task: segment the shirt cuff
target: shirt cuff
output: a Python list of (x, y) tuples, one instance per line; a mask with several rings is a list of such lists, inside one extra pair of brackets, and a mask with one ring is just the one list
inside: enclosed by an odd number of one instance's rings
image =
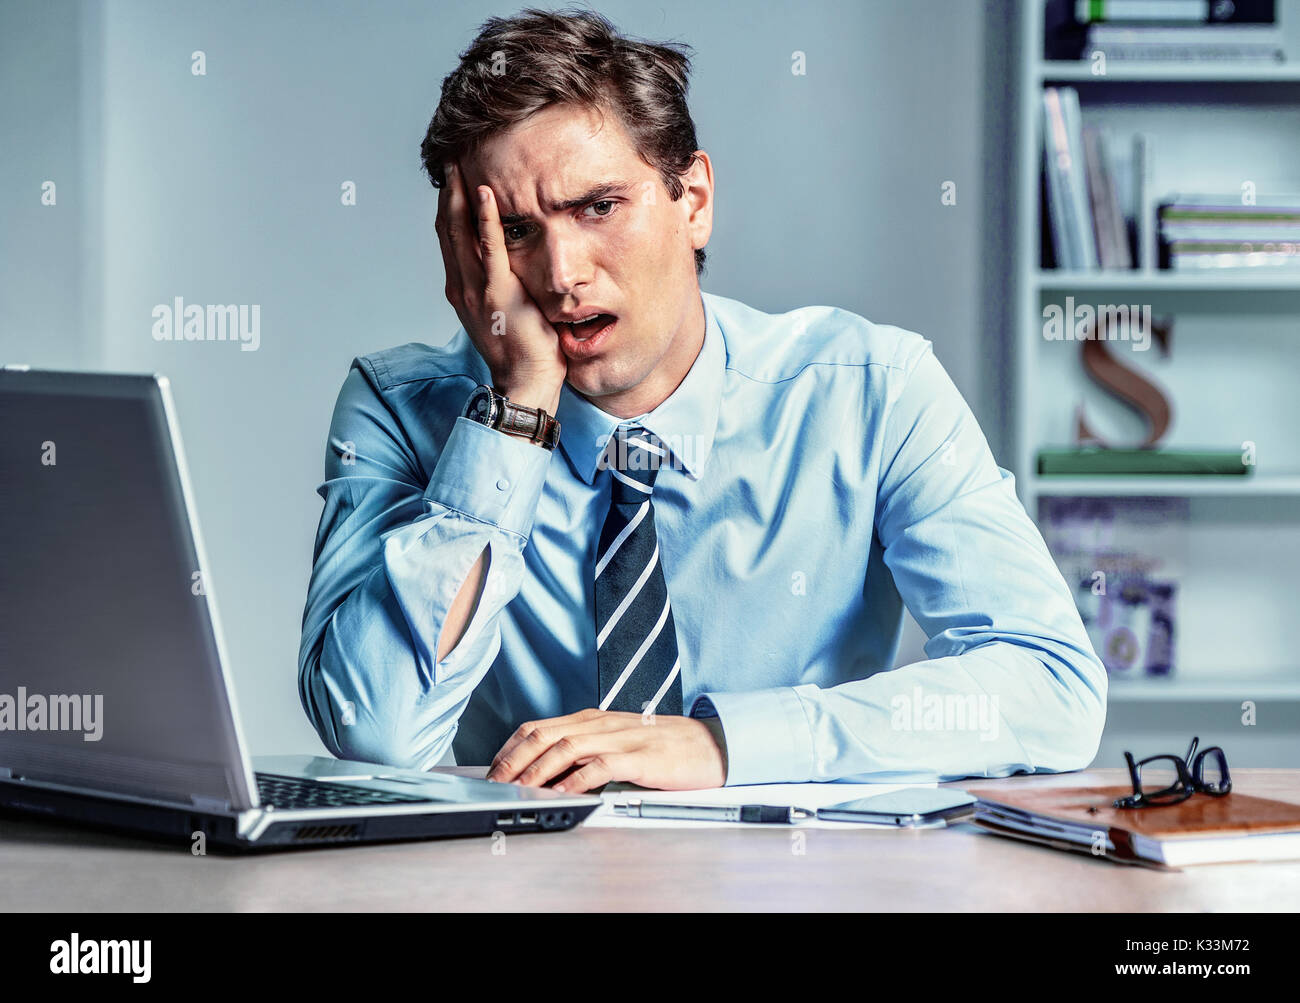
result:
[(517, 534), (526, 540), (531, 533), (552, 450), (459, 415), (442, 451), (424, 496), (425, 500)]
[(800, 699), (794, 687), (779, 687), (757, 691), (705, 693), (695, 700), (689, 717), (718, 717), (721, 721), (727, 748), (728, 769), (725, 786), (772, 783), (807, 783), (813, 775), (814, 751), (811, 731)]

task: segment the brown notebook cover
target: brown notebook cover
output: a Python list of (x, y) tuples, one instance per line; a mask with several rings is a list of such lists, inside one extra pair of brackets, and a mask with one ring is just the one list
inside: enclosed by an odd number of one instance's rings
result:
[(1300, 833), (1300, 805), (1233, 792), (1219, 798), (1198, 793), (1177, 805), (1135, 809), (1113, 808), (1114, 799), (1132, 794), (1132, 787), (1027, 787), (1019, 789), (972, 788), (966, 791), (980, 800), (974, 821), (992, 831), (1054, 846), (1091, 852), (1090, 848), (1052, 837), (1050, 830), (1029, 835), (997, 824), (997, 819), (980, 819), (982, 805), (994, 806), (1024, 821), (1045, 818), (1105, 832), (1114, 846), (1114, 857), (1120, 862), (1147, 863), (1134, 849), (1133, 836), (1173, 843), (1186, 839), (1243, 836), (1272, 833)]

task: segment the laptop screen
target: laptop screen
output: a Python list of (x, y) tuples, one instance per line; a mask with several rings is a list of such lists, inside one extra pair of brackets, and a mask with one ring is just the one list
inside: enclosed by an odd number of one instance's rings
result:
[(0, 774), (177, 803), (214, 802), (244, 808), (255, 802), (221, 663), (214, 611), (187, 508), (182, 473), (174, 451), (166, 386), (150, 376), (2, 371), (0, 375)]

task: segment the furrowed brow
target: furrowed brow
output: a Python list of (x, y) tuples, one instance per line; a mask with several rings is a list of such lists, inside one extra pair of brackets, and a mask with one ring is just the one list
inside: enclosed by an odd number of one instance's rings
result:
[[(554, 212), (562, 212), (581, 207), (611, 195), (626, 196), (637, 188), (632, 182), (612, 181), (596, 185), (576, 198), (550, 203), (550, 210)], [(500, 217), (501, 223), (507, 226), (529, 221), (530, 215), (522, 213), (505, 214)]]

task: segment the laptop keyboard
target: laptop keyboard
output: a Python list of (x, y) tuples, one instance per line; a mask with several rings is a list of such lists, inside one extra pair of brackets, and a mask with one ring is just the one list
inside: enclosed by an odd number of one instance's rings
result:
[(263, 773), (255, 773), (261, 804), (284, 809), (328, 808), (422, 802), (438, 800), (425, 796), (416, 796), (325, 781)]

